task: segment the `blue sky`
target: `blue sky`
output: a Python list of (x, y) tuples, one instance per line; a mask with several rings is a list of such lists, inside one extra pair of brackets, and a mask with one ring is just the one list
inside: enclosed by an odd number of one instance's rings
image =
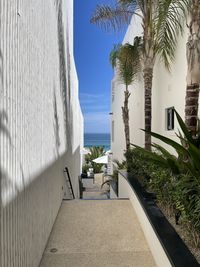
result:
[(89, 22), (91, 15), (97, 4), (108, 3), (113, 2), (108, 0), (74, 0), (74, 50), (76, 66), (79, 80), (79, 85), (80, 99), (82, 110), (84, 116), (85, 130), (86, 133), (106, 133), (110, 132), (110, 118), (109, 114), (110, 110), (110, 96), (111, 80), (113, 75), (113, 71), (109, 63), (109, 54), (112, 49), (114, 44), (122, 42), (124, 34), (123, 32), (117, 34), (112, 32), (106, 32), (99, 27), (91, 24)]

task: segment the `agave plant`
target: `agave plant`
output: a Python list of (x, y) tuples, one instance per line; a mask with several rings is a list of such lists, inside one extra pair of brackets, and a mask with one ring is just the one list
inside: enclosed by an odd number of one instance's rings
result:
[(157, 144), (152, 145), (157, 152), (153, 152), (147, 151), (145, 149), (135, 145), (132, 145), (139, 149), (149, 158), (158, 163), (163, 165), (163, 166), (171, 168), (172, 172), (175, 174), (189, 173), (193, 177), (200, 183), (200, 151), (199, 147), (200, 141), (200, 130), (194, 137), (188, 129), (186, 125), (176, 110), (174, 110), (180, 127), (182, 131), (182, 134), (177, 134), (178, 138), (180, 139), (180, 143), (173, 140), (164, 136), (154, 132), (146, 132), (155, 138), (156, 138), (175, 149), (178, 156), (173, 155), (169, 153), (166, 149), (161, 146)]
[[(155, 171), (152, 172), (151, 179), (153, 186), (157, 194), (160, 195), (161, 202), (165, 201), (165, 203), (172, 205), (175, 212), (176, 220), (177, 224), (180, 216), (181, 216), (183, 221), (189, 229), (189, 235), (196, 247), (200, 246), (200, 171), (200, 127), (195, 136), (189, 131), (186, 125), (178, 113), (175, 111), (176, 116), (181, 130), (177, 135), (181, 143), (179, 143), (164, 136), (153, 132), (149, 132), (147, 133), (175, 149), (177, 156), (173, 155), (160, 145), (156, 144), (152, 145), (155, 150), (153, 153), (135, 145), (134, 145), (147, 161), (152, 162), (157, 166), (157, 169), (161, 169), (161, 173), (156, 178)], [(171, 170), (171, 174), (165, 175), (165, 170)], [(164, 173), (163, 180), (161, 177), (163, 172)]]

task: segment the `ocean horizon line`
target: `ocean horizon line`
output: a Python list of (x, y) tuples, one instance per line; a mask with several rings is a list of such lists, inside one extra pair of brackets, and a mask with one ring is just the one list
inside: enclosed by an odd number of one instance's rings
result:
[(110, 149), (111, 141), (111, 134), (109, 133), (84, 133), (84, 147), (90, 147), (99, 146), (103, 146), (105, 150), (109, 150)]
[(102, 133), (98, 132), (100, 133), (90, 132), (85, 133), (83, 134), (112, 134), (108, 132), (109, 133)]

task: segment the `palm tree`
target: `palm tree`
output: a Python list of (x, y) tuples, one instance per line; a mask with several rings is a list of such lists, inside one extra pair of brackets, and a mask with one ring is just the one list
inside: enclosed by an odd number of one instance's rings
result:
[(140, 65), (139, 60), (138, 48), (141, 42), (141, 38), (135, 38), (134, 45), (126, 44), (123, 46), (119, 45), (114, 47), (110, 54), (110, 62), (113, 68), (116, 68), (119, 77), (122, 82), (125, 86), (124, 95), (124, 104), (122, 108), (122, 115), (124, 126), (125, 137), (126, 145), (126, 149), (128, 150), (130, 146), (130, 135), (129, 118), (129, 114), (128, 101), (131, 94), (129, 90), (129, 87), (136, 78), (137, 74), (139, 73), (139, 69)]
[[(153, 70), (155, 63), (156, 56), (160, 55), (169, 70), (171, 60), (173, 60), (177, 41), (178, 33), (183, 31), (182, 25), (185, 14), (185, 6), (187, 6), (189, 0), (118, 0), (114, 6), (104, 5), (98, 5), (91, 18), (91, 22), (101, 26), (106, 29), (111, 29), (118, 30), (125, 24), (129, 23), (133, 15), (140, 16), (143, 30), (142, 42), (143, 44), (141, 56), (144, 83), (145, 99), (145, 103), (144, 107), (145, 113), (145, 148), (151, 150), (151, 137), (148, 133), (151, 129), (151, 100), (152, 90)], [(164, 13), (169, 11), (169, 14)]]
[[(185, 122), (192, 135), (197, 135), (198, 113), (199, 87), (200, 81), (200, 0), (189, 0), (184, 3), (183, 9), (187, 9), (189, 12), (189, 16), (190, 22), (188, 27), (189, 29), (189, 34), (187, 43), (186, 47), (187, 55), (187, 63), (188, 67), (187, 74), (187, 84), (186, 88), (185, 109)], [(168, 20), (170, 19), (170, 13), (168, 10), (168, 6), (163, 2), (162, 6), (163, 12)], [(172, 0), (168, 0), (168, 5), (174, 1)], [(164, 30), (161, 34), (165, 34)]]
[(195, 134), (196, 136), (198, 117), (198, 105), (199, 95), (200, 73), (200, 0), (191, 0), (190, 3), (191, 5), (189, 11), (190, 22), (189, 27), (189, 35), (187, 45), (186, 47), (187, 51), (187, 62), (188, 64), (187, 77), (186, 98), (185, 103), (185, 121), (188, 128), (194, 136)]

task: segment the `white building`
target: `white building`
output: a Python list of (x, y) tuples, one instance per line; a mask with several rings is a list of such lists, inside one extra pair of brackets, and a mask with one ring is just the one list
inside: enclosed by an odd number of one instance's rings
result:
[[(163, 64), (157, 59), (153, 74), (152, 99), (152, 131), (156, 132), (171, 138), (177, 139), (176, 135), (178, 124), (176, 120), (174, 122), (174, 130), (167, 130), (167, 121), (166, 117), (167, 109), (173, 107), (178, 111), (180, 115), (184, 118), (185, 99), (186, 89), (186, 74), (187, 70), (186, 53), (186, 45), (188, 32), (186, 28), (184, 36), (179, 38), (174, 64), (173, 62), (170, 73), (166, 70)], [(112, 114), (111, 118), (112, 124), (112, 139), (111, 146), (113, 154), (113, 159), (122, 160), (125, 149), (125, 141), (124, 130), (121, 107), (123, 105), (124, 95), (124, 85), (120, 83), (117, 75), (115, 75), (112, 82)], [(129, 100), (130, 122), (130, 137), (131, 143), (133, 143), (144, 147), (144, 133), (139, 129), (144, 129), (144, 93), (143, 80), (141, 79), (129, 87), (131, 94)], [(138, 17), (133, 17), (126, 34), (123, 43), (133, 43), (134, 37), (141, 34), (142, 32), (141, 24)], [(160, 143), (157, 139), (156, 143)]]
[(73, 0), (28, 0), (14, 1), (0, 0), (0, 7), (0, 149), (0, 262), (0, 266), (5, 267), (13, 266), (18, 267), (38, 267), (47, 241), (62, 201), (64, 193), (69, 194), (65, 186), (65, 181), (63, 171), (64, 167), (68, 167), (71, 175), (75, 196), (79, 197), (78, 177), (81, 169), (81, 152), (83, 145), (83, 119), (78, 98), (78, 83), (73, 56)]

